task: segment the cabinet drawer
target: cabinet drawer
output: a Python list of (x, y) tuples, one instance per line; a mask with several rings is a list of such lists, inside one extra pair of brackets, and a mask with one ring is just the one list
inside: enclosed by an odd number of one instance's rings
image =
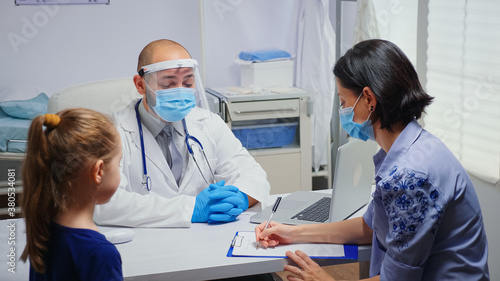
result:
[(297, 117), (300, 113), (300, 106), (299, 99), (286, 99), (284, 100), (254, 101), (246, 102), (234, 102), (229, 105), (229, 112), (231, 120), (236, 121), (246, 120), (267, 119), (280, 118)]

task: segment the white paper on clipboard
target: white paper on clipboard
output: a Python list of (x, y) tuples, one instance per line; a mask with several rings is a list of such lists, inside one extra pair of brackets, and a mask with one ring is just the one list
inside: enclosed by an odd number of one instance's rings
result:
[(255, 232), (251, 231), (239, 231), (233, 240), (231, 246), (233, 249), (232, 256), (263, 257), (286, 257), (286, 251), (292, 251), (300, 250), (302, 251), (312, 258), (322, 258), (343, 257), (345, 256), (344, 245), (335, 244), (311, 243), (281, 244), (275, 247), (264, 248), (262, 247), (257, 248), (257, 243), (255, 237)]

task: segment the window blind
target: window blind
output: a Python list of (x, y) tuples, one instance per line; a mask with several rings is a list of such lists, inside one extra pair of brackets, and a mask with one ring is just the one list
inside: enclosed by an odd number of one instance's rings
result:
[(426, 87), (428, 93), (435, 98), (433, 103), (428, 107), (425, 119), (425, 129), (438, 136), (456, 156), (469, 173), (489, 182), (496, 183), (500, 178), (500, 16), (500, 0), (430, 0), (428, 20), (427, 82)]

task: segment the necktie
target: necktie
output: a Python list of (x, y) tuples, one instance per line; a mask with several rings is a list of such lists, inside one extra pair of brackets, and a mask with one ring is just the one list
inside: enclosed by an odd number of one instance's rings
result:
[(173, 127), (170, 125), (166, 125), (160, 133), (157, 138), (158, 143), (163, 152), (168, 164), (171, 169), (177, 183), (179, 184), (182, 171), (182, 157), (180, 153), (177, 149), (173, 140), (173, 136), (175, 135)]

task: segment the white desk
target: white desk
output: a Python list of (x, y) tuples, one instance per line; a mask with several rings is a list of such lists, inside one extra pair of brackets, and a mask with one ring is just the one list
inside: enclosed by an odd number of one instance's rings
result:
[[(116, 246), (122, 256), (124, 280), (206, 280), (273, 272), (282, 271), (287, 259), (273, 258), (225, 257), (236, 231), (243, 230), (253, 231), (256, 225), (248, 222), (250, 217), (258, 209), (254, 207), (241, 214), (238, 221), (219, 225), (195, 224), (190, 228), (136, 228), (134, 241)], [(2, 220), (0, 224), (0, 280), (28, 280), (29, 265), (18, 260), (25, 246), (24, 220)], [(16, 274), (8, 272), (7, 257), (9, 250), (8, 239), (10, 232), (7, 226), (13, 221), (16, 225)], [(316, 261), (321, 265), (328, 265), (370, 260), (371, 246), (359, 246), (358, 260), (327, 259)], [(102, 232), (112, 229), (108, 227), (99, 227)]]

